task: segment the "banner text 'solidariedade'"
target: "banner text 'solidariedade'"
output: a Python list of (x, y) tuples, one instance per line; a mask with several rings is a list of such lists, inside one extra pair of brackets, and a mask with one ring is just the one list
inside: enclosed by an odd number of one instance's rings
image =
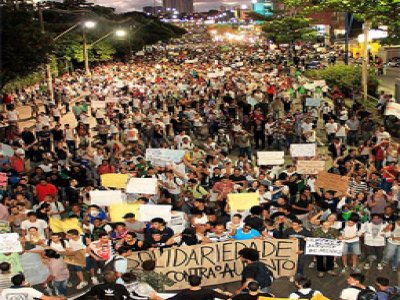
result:
[(135, 252), (129, 259), (129, 270), (139, 270), (143, 261), (151, 259), (157, 262), (156, 271), (166, 275), (177, 283), (168, 290), (175, 290), (189, 287), (187, 280), (189, 275), (196, 274), (203, 278), (202, 284), (206, 286), (224, 283), (239, 281), (243, 268), (243, 264), (239, 258), (238, 252), (245, 247), (249, 247), (257, 249), (260, 254), (260, 260), (266, 264), (276, 277), (295, 275), (297, 263), (297, 254), (298, 246), (296, 240), (287, 240), (272, 239), (268, 240), (258, 240), (236, 241), (225, 242), (192, 246), (187, 246), (168, 248), (161, 250)]

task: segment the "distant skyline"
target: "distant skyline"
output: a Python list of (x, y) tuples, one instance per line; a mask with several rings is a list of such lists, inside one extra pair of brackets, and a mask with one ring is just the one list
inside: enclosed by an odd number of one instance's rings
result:
[[(116, 8), (118, 12), (132, 11), (133, 10), (142, 11), (143, 6), (162, 6), (162, 0), (111, 0), (91, 0), (90, 2), (100, 5), (112, 7)], [(207, 11), (211, 9), (219, 9), (220, 6), (225, 6), (228, 8), (232, 6), (247, 4), (247, 5), (251, 5), (251, 0), (194, 0), (194, 8), (196, 12), (200, 12)]]

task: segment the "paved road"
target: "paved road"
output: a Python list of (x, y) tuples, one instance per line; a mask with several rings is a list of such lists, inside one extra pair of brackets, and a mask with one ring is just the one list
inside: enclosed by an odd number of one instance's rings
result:
[(380, 87), (379, 89), (391, 94), (395, 95), (395, 88), (396, 78), (400, 78), (400, 68), (387, 68), (386, 71), (385, 75), (379, 77), (380, 81)]

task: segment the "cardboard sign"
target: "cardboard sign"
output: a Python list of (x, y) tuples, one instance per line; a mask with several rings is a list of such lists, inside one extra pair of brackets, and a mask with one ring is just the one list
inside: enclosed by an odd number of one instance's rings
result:
[(257, 154), (258, 159), (257, 161), (259, 166), (268, 165), (280, 165), (284, 164), (284, 151), (258, 151)]
[(0, 186), (7, 186), (8, 180), (7, 174), (5, 173), (0, 173)]
[(231, 282), (240, 281), (242, 271), (244, 266), (242, 261), (239, 258), (238, 252), (242, 249), (246, 247), (257, 249), (260, 255), (260, 261), (266, 264), (268, 268), (272, 271), (275, 277), (288, 276), (294, 276), (297, 266), (297, 258), (298, 244), (297, 240), (284, 239), (270, 239), (266, 240), (254, 240), (234, 241), (168, 248), (163, 249), (162, 254), (159, 249), (152, 251), (146, 251), (136, 252), (132, 255), (128, 257), (128, 270), (136, 270), (140, 269), (142, 262), (151, 259), (156, 261), (156, 272), (164, 274), (176, 283), (171, 287), (167, 287), (166, 290), (178, 290), (188, 288), (188, 275), (193, 274), (197, 274), (202, 277), (202, 286), (222, 284)]
[(311, 98), (306, 98), (306, 106), (313, 107), (320, 107), (321, 103), (321, 99)]
[(223, 71), (226, 72), (231, 72), (232, 70), (232, 68), (230, 67), (223, 67)]
[(315, 183), (315, 186), (319, 188), (324, 188), (325, 190), (329, 190), (336, 191), (344, 193), (348, 190), (348, 187), (349, 177), (339, 175), (330, 173), (324, 171), (319, 173), (318, 174), (317, 179)]
[(144, 194), (148, 194), (152, 195), (157, 194), (157, 179), (151, 178), (131, 178), (128, 183), (126, 188), (126, 192), (129, 193)]
[(316, 154), (316, 146), (317, 145), (309, 143), (311, 144), (291, 144), (290, 147), (290, 152), (292, 157), (314, 157)]
[(386, 106), (385, 113), (383, 114), (387, 115), (391, 115), (396, 117), (400, 119), (400, 104), (392, 102), (388, 102)]
[(125, 189), (129, 178), (129, 175), (127, 174), (123, 174), (107, 173), (109, 174), (105, 174), (101, 175), (101, 182), (102, 186), (107, 187), (114, 188)]
[(118, 204), (112, 205), (109, 207), (109, 211), (110, 217), (112, 222), (124, 222), (123, 216), (127, 213), (134, 213), (136, 217), (138, 216), (139, 204)]
[(100, 206), (109, 206), (115, 204), (122, 204), (123, 200), (122, 193), (120, 190), (113, 191), (109, 190), (103, 191), (97, 190), (95, 191), (90, 191), (90, 195), (91, 203), (92, 204)]
[(248, 210), (253, 206), (259, 205), (259, 194), (257, 193), (240, 193), (236, 194), (232, 193), (233, 194), (228, 194), (228, 202), (231, 209), (231, 210), (235, 211), (240, 210)]
[(52, 217), (50, 218), (49, 219), (49, 226), (52, 231), (58, 233), (62, 232), (66, 233), (69, 230), (74, 229), (78, 230), (79, 233), (83, 233), (81, 224), (77, 218), (72, 218), (61, 220)]
[(86, 267), (86, 250), (84, 249), (80, 250), (71, 252), (64, 252), (63, 254), (65, 263), (76, 266)]
[(314, 175), (319, 173), (320, 172), (325, 170), (325, 161), (302, 160), (298, 160), (300, 161), (297, 161), (296, 169), (297, 167), (296, 172), (299, 174)]
[(329, 256), (342, 256), (343, 252), (343, 241), (338, 240), (334, 239), (314, 238), (307, 238), (306, 241), (306, 249), (305, 253), (306, 255)]
[(170, 222), (171, 220), (171, 212), (172, 206), (170, 205), (140, 205), (139, 208), (139, 215), (138, 219), (144, 222), (148, 222), (157, 217), (163, 218), (166, 222)]
[(0, 253), (5, 253), (22, 252), (23, 250), (19, 237), (18, 233), (2, 233), (4, 234), (0, 234)]

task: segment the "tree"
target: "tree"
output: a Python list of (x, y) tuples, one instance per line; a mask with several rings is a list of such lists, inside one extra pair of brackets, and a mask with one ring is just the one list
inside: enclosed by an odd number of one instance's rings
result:
[(293, 45), (295, 42), (303, 40), (308, 40), (312, 39), (316, 37), (316, 31), (310, 27), (310, 19), (299, 16), (287, 16), (280, 19), (276, 19), (272, 21), (266, 23), (263, 27), (263, 31), (266, 33), (267, 37), (277, 44), (288, 44)]
[(2, 46), (1, 51), (2, 64), (0, 74), (0, 90), (8, 83), (17, 78), (26, 76), (36, 71), (42, 65), (46, 63), (48, 55), (52, 53), (54, 46), (52, 38), (46, 34), (42, 34), (38, 22), (35, 21), (32, 13), (24, 11), (13, 11), (5, 7), (0, 7), (0, 14), (2, 15), (1, 38), (1, 42)]

